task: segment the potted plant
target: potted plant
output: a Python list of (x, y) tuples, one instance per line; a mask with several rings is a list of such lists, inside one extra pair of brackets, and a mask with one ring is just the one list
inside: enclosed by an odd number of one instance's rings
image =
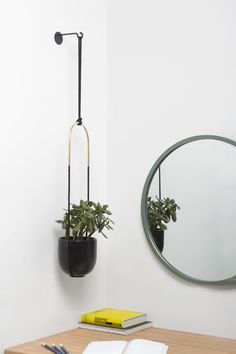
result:
[(164, 230), (167, 230), (167, 225), (171, 221), (176, 222), (177, 218), (177, 209), (181, 209), (176, 203), (174, 199), (166, 198), (161, 198), (156, 196), (156, 199), (154, 200), (150, 197), (148, 197), (147, 204), (147, 212), (148, 220), (151, 232), (153, 236), (155, 242), (161, 253), (163, 251), (164, 243)]
[[(102, 234), (106, 239), (107, 237), (104, 232), (106, 230), (111, 230), (113, 222), (110, 218), (111, 213), (108, 209), (108, 205), (102, 205), (98, 202), (80, 200), (78, 205), (72, 203), (70, 210), (65, 212), (62, 220), (56, 220), (56, 222), (60, 224), (65, 231), (65, 236), (59, 239), (59, 262), (64, 272), (73, 277), (82, 277), (90, 272), (94, 267), (96, 262), (97, 248), (97, 240), (93, 237), (96, 232)], [(70, 236), (70, 229), (72, 234)]]

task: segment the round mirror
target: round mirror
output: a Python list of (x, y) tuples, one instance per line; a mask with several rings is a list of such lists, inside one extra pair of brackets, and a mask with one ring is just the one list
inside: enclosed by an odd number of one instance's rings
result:
[(236, 210), (235, 206), (236, 190), (236, 142), (223, 137), (211, 135), (201, 135), (185, 139), (175, 144), (168, 149), (158, 158), (148, 175), (143, 189), (141, 206), (143, 227), (148, 241), (154, 252), (167, 268), (180, 277), (197, 283), (230, 284), (236, 282)]

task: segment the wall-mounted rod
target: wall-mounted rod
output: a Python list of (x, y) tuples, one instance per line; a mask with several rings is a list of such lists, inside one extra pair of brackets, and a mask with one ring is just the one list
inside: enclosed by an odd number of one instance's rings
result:
[(62, 44), (63, 40), (63, 36), (68, 36), (73, 35), (77, 36), (78, 40), (78, 117), (76, 121), (78, 125), (81, 125), (82, 123), (81, 110), (81, 76), (82, 56), (82, 43), (83, 33), (81, 32), (79, 32), (79, 34), (75, 32), (69, 33), (64, 33), (56, 32), (54, 36), (55, 41), (58, 45)]

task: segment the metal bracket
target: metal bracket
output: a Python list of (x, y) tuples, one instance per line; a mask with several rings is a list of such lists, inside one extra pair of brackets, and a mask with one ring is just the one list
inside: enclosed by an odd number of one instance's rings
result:
[(83, 33), (81, 32), (79, 32), (79, 34), (75, 32), (70, 33), (66, 33), (62, 34), (61, 32), (56, 32), (54, 36), (54, 38), (55, 42), (59, 45), (62, 44), (63, 40), (63, 36), (72, 35), (76, 35), (78, 39), (81, 38), (83, 38)]

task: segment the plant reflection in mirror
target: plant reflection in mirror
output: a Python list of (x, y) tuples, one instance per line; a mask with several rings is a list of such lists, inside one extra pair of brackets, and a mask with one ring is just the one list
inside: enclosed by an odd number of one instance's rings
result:
[(155, 200), (154, 200), (150, 197), (148, 197), (147, 202), (147, 213), (149, 225), (150, 229), (155, 230), (166, 230), (167, 228), (166, 224), (167, 224), (171, 221), (176, 222), (177, 218), (177, 209), (181, 209), (180, 208), (176, 203), (174, 199), (166, 198), (158, 198), (157, 195)]

